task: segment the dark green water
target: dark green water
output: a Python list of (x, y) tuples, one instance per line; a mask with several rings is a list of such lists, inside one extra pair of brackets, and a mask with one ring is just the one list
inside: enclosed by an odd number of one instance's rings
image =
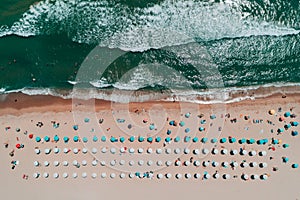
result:
[[(207, 81), (222, 81), (215, 87), (238, 87), (270, 84), (271, 85), (299, 84), (300, 70), (300, 14), (299, 1), (274, 0), (267, 3), (263, 1), (234, 1), (227, 3), (220, 1), (169, 1), (157, 0), (151, 1), (133, 0), (105, 1), (79, 0), (65, 1), (61, 0), (43, 1), (37, 4), (32, 0), (2, 0), (0, 7), (0, 87), (3, 91), (20, 90), (24, 88), (47, 88), (70, 89), (74, 86), (69, 81), (84, 81), (94, 83), (99, 88), (116, 87), (122, 89), (136, 90), (142, 88), (171, 87), (201, 89), (207, 88)], [(82, 67), (82, 63), (93, 49), (99, 45), (103, 51), (108, 52), (112, 49), (123, 52), (121, 56), (109, 65), (102, 76), (97, 69), (85, 81), (77, 77), (78, 71)], [(199, 57), (204, 55), (210, 57), (204, 69), (199, 70), (195, 65), (199, 64)], [(216, 66), (218, 77), (209, 67)], [(105, 53), (98, 55), (108, 59)], [(127, 71), (133, 74), (130, 76), (126, 75)], [(145, 68), (154, 65), (150, 70)], [(199, 50), (198, 45), (205, 52)], [(206, 74), (205, 70), (212, 71)], [(97, 60), (101, 65), (102, 60)]]

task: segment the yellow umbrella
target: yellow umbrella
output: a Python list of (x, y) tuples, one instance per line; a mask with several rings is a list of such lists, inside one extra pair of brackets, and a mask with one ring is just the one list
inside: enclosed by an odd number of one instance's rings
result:
[(269, 114), (272, 115), (276, 114), (275, 113), (275, 110), (271, 109), (273, 110), (269, 110)]

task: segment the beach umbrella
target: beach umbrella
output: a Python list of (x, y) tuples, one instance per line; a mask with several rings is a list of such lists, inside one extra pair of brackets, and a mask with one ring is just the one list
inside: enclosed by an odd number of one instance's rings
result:
[(126, 173), (121, 173), (120, 176), (121, 179), (124, 179), (126, 175), (124, 174)]
[(29, 138), (32, 139), (33, 138), (33, 134), (29, 134)]
[(153, 162), (152, 160), (148, 160), (147, 165), (150, 166), (154, 163)]
[(274, 109), (270, 110), (269, 109), (269, 114), (272, 115), (274, 115), (276, 113)]
[(142, 148), (138, 148), (138, 153), (143, 153), (143, 149)]
[(201, 164), (205, 167), (208, 167), (209, 166), (209, 162), (207, 161), (205, 161)]
[(259, 178), (259, 176), (255, 174), (253, 175), (251, 175), (251, 179), (255, 180)]
[(212, 114), (210, 117), (210, 119), (215, 119), (216, 117), (216, 115)]
[(102, 136), (101, 139), (102, 142), (106, 142), (106, 137), (104, 136)]
[(184, 148), (184, 154), (189, 154), (190, 153), (190, 149), (186, 148)]
[(212, 151), (212, 152), (214, 155), (218, 154), (219, 150), (218, 152), (218, 149), (214, 148)]
[(292, 133), (292, 136), (297, 136), (298, 135), (298, 131), (292, 131), (291, 135)]
[(170, 129), (167, 130), (167, 135), (170, 135), (172, 133)]
[(147, 142), (152, 143), (153, 142), (153, 138), (152, 137), (148, 137), (147, 140)]
[(185, 126), (185, 122), (184, 121), (180, 121), (179, 124), (181, 127)]
[(178, 179), (181, 179), (182, 177), (183, 176), (179, 173), (174, 176)]
[(125, 153), (126, 151), (124, 147), (121, 147), (120, 150), (121, 153)]
[(139, 142), (143, 142), (144, 141), (144, 137), (140, 136), (139, 135), (138, 140)]
[(289, 117), (291, 115), (290, 112), (285, 112), (284, 115), (285, 117)]
[(160, 142), (161, 141), (161, 137), (156, 137), (155, 140), (156, 142)]
[(169, 173), (168, 173), (165, 175), (167, 179), (169, 179), (173, 176)]
[(193, 142), (198, 142), (199, 138), (198, 140), (198, 137), (194, 137), (193, 140)]
[(244, 180), (248, 180), (249, 178), (250, 177), (246, 174), (242, 174), (242, 179)]
[(189, 142), (191, 138), (190, 136), (185, 136), (184, 138), (184, 142)]
[(191, 164), (190, 161), (186, 160), (185, 162), (184, 160), (184, 165), (187, 166), (189, 166)]
[(162, 166), (163, 164), (163, 162), (159, 160), (159, 162), (158, 160), (156, 164), (158, 165), (156, 166)]
[(226, 162), (222, 162), (222, 166), (225, 168), (227, 168), (229, 164), (227, 163), (229, 162), (224, 161)]
[(217, 143), (218, 139), (217, 141), (217, 138), (213, 138), (212, 140), (211, 138), (211, 143)]
[(191, 178), (191, 174), (190, 173), (186, 173), (185, 176), (186, 179), (190, 179)]
[(266, 156), (267, 154), (267, 152), (265, 151), (260, 151), (259, 154), (261, 156)]
[(229, 139), (230, 144), (231, 143), (235, 143), (236, 142), (236, 138), (233, 137)]
[(280, 122), (282, 122), (286, 119), (282, 116), (280, 116), (279, 119)]
[(169, 125), (174, 126), (175, 122), (176, 121), (172, 120), (169, 122)]
[(56, 147), (53, 149), (53, 150), (55, 154), (56, 154), (60, 152), (60, 149)]
[(34, 173), (33, 176), (35, 178), (37, 178), (41, 175), (38, 173)]
[(151, 154), (153, 152), (152, 148), (148, 148), (147, 151), (148, 154)]
[(269, 177), (265, 174), (263, 175), (261, 175), (261, 179), (263, 180), (267, 180), (268, 178)]
[(199, 179), (201, 177), (200, 173), (195, 173), (194, 176), (195, 179)]
[(97, 174), (96, 173), (92, 173), (91, 177), (94, 179), (97, 178)]
[(298, 126), (300, 124), (298, 122), (294, 121), (290, 123), (292, 124), (290, 125), (294, 126)]
[(231, 166), (234, 167), (238, 167), (238, 163), (234, 161), (232, 163), (231, 161)]
[(130, 142), (134, 142), (134, 138), (135, 140), (134, 136), (130, 136), (129, 140)]
[(128, 129), (131, 129), (132, 128), (132, 124), (128, 124), (127, 128), (128, 126)]
[(59, 141), (59, 138), (56, 134), (54, 137), (54, 141), (57, 142)]
[(88, 138), (87, 137), (83, 137), (82, 141), (85, 143), (89, 142), (88, 141)]
[(189, 118), (191, 114), (192, 113), (186, 113), (185, 116), (187, 118)]
[(68, 162), (66, 161), (64, 161), (63, 164), (64, 166), (68, 166)]
[(209, 179), (211, 177), (210, 174), (206, 173), (205, 175), (204, 173), (204, 179)]
[(283, 148), (288, 148), (289, 146), (289, 144), (283, 144)]
[(213, 167), (218, 167), (219, 165), (219, 163), (215, 161), (213, 161), (212, 164)]
[(202, 150), (202, 153), (206, 155), (207, 154), (209, 153), (209, 150), (205, 148)]
[(231, 176), (228, 174), (224, 174), (223, 177), (223, 179), (230, 179)]
[(194, 149), (193, 152), (193, 154), (198, 155), (200, 154), (200, 150), (198, 149)]
[(47, 148), (44, 150), (45, 154), (50, 154), (51, 150), (52, 149)]
[(289, 159), (288, 157), (282, 157), (283, 162), (286, 163), (290, 160)]
[(178, 135), (174, 140), (175, 142), (179, 142), (180, 141), (180, 137)]
[(77, 154), (79, 152), (78, 148), (74, 148), (73, 151), (74, 154)]
[(97, 148), (93, 147), (92, 149), (92, 153), (95, 154), (97, 153)]
[(17, 143), (19, 144), (16, 144), (16, 148), (20, 149), (21, 148), (21, 144)]
[(46, 171), (43, 175), (44, 178), (48, 178), (49, 176), (49, 175)]
[(93, 160), (92, 162), (92, 166), (96, 166), (98, 162), (96, 161), (98, 160)]
[(151, 124), (149, 127), (150, 130), (154, 130), (155, 128), (154, 124)]
[(34, 148), (34, 150), (36, 154), (40, 154), (40, 150), (36, 148), (35, 150)]
[(91, 120), (89, 118), (85, 118), (84, 121), (86, 123), (87, 123)]
[(298, 164), (294, 163), (293, 165), (292, 163), (292, 168), (298, 168), (300, 166)]
[(239, 142), (240, 144), (244, 144), (246, 141), (246, 139), (244, 138), (240, 139)]
[(256, 151), (253, 150), (249, 152), (250, 157), (251, 156), (255, 156), (257, 154)]
[(82, 163), (83, 166), (86, 166), (87, 165), (87, 161), (85, 160), (83, 160)]
[(243, 168), (248, 167), (248, 163), (246, 162), (242, 162), (241, 165)]
[(248, 144), (254, 144), (256, 141), (252, 138), (250, 138), (248, 142), (250, 143)]
[(59, 176), (59, 174), (58, 173), (54, 173), (53, 176), (53, 178), (57, 179)]
[(103, 166), (107, 165), (106, 164), (106, 162), (104, 161), (100, 161), (100, 165)]
[(170, 142), (171, 140), (171, 138), (170, 137), (166, 137), (165, 140), (165, 142)]
[(228, 140), (226, 138), (222, 138), (220, 141), (222, 143), (224, 143)]
[(135, 174), (134, 176), (134, 173), (130, 173), (128, 176), (130, 177), (128, 178), (132, 178), (130, 179), (134, 178)]
[(284, 131), (284, 129), (282, 128), (280, 128), (276, 131), (279, 133), (283, 133)]
[(44, 161), (44, 166), (47, 166), (45, 167), (49, 166), (49, 162), (48, 161)]
[(108, 175), (104, 172), (102, 173), (101, 174), (101, 178), (106, 178), (107, 176)]
[(78, 130), (78, 125), (74, 125), (73, 128), (75, 131)]
[(77, 176), (77, 173), (74, 173), (72, 174), (73, 178), (77, 178), (78, 174)]
[(218, 179), (220, 177), (219, 173), (216, 172), (213, 176), (213, 178)]
[(76, 160), (75, 160), (71, 163), (75, 166), (79, 165), (78, 164), (78, 161)]
[(257, 165), (257, 163), (255, 162), (251, 162), (250, 165), (250, 167), (256, 167)]
[(115, 148), (111, 148), (110, 150), (111, 154), (115, 154), (116, 153), (116, 149)]
[(144, 161), (143, 160), (139, 160), (138, 163), (138, 165), (142, 166), (144, 163)]
[(178, 166), (182, 165), (181, 164), (181, 161), (177, 160), (176, 162), (175, 160), (175, 165)]
[(234, 149), (235, 150), (231, 150), (230, 154), (231, 152), (231, 155), (235, 155), (239, 152), (238, 151)]
[(241, 153), (239, 154), (243, 155), (247, 155), (249, 153), (245, 150), (243, 150), (239, 152)]
[(74, 136), (73, 139), (74, 142), (78, 142), (79, 141), (79, 137), (78, 136)]
[(129, 148), (129, 153), (134, 153), (135, 149), (134, 151), (134, 148)]
[(205, 130), (205, 128), (203, 127), (199, 127), (199, 131), (201, 132)]
[(285, 125), (284, 126), (284, 127), (286, 130), (290, 128), (291, 128), (291, 124), (287, 124)]
[(83, 148), (82, 151), (82, 153), (86, 154), (88, 150), (85, 148)]
[(93, 142), (97, 142), (98, 141), (98, 137), (97, 136), (93, 136)]
[(113, 144), (113, 142), (117, 142), (117, 139), (115, 137), (111, 136), (110, 140)]
[(264, 140), (260, 139), (262, 140), (258, 140), (257, 143), (257, 144), (262, 145), (264, 142)]
[(189, 127), (188, 129), (187, 127), (185, 130), (185, 133), (189, 133), (190, 131)]
[(172, 150), (170, 148), (166, 148), (165, 150), (166, 154), (171, 154)]
[(222, 155), (226, 155), (228, 152), (228, 150), (226, 149), (222, 149), (221, 152)]
[(49, 142), (50, 140), (51, 139), (47, 136), (45, 136), (44, 139), (45, 142)]
[(157, 173), (157, 178), (160, 179), (164, 178), (163, 177), (163, 176), (160, 172), (158, 175)]
[(208, 138), (204, 138), (206, 137), (202, 138), (201, 142), (204, 143), (206, 143), (208, 140)]
[(63, 139), (66, 144), (69, 140), (69, 138), (65, 136)]
[(275, 144), (279, 144), (279, 140), (276, 139), (272, 139), (272, 143)]
[(194, 166), (200, 166), (200, 162), (201, 161), (198, 160), (194, 161)]
[(260, 163), (259, 166), (261, 168), (266, 168), (267, 167), (267, 163), (263, 162), (264, 163)]
[(40, 165), (38, 161), (34, 161), (34, 166), (36, 166), (36, 167)]
[(68, 176), (69, 175), (65, 172), (64, 174), (63, 172), (63, 178), (67, 178)]
[(57, 167), (58, 165), (59, 167), (59, 162), (57, 161), (55, 161), (54, 160), (53, 165)]

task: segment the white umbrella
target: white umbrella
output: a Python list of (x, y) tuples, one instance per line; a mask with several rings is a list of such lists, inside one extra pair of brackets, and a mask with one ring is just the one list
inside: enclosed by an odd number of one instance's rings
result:
[(175, 154), (179, 154), (180, 153), (180, 149), (178, 148), (177, 147), (174, 151)]
[(158, 160), (160, 161), (157, 161), (157, 166), (162, 166), (163, 162), (162, 164), (162, 161)]
[(95, 154), (97, 153), (97, 148), (92, 148), (92, 153)]
[(201, 164), (205, 167), (208, 167), (209, 166), (209, 162), (207, 161), (205, 161)]
[(48, 148), (47, 148), (44, 150), (45, 154), (50, 154), (51, 150)]
[(177, 160), (175, 163), (176, 166), (180, 166), (181, 165), (181, 161)]
[(114, 154), (116, 153), (116, 149), (115, 148), (111, 148), (110, 151), (113, 155)]
[(249, 178), (250, 177), (246, 174), (243, 174), (242, 177), (243, 180), (248, 180)]
[(207, 179), (209, 179), (211, 177), (210, 174), (204, 174), (204, 178)]
[(77, 166), (78, 165), (78, 161), (76, 160), (74, 160), (73, 163), (74, 166)]
[(74, 154), (77, 154), (79, 152), (78, 148), (74, 148), (73, 151)]
[(226, 149), (222, 149), (221, 152), (222, 155), (226, 155), (228, 152), (228, 150)]
[(129, 153), (134, 153), (134, 148), (130, 148), (129, 151)]
[(46, 167), (49, 166), (49, 162), (47, 161), (45, 161), (44, 164)]
[(85, 172), (82, 173), (82, 178), (86, 178), (87, 177), (87, 173)]
[(101, 175), (102, 178), (106, 178), (107, 176), (107, 175), (104, 171)]
[(238, 163), (237, 162), (233, 162), (230, 164), (234, 167), (238, 167)]
[(126, 175), (123, 173), (121, 173), (120, 176), (121, 179), (125, 178)]
[(218, 179), (220, 177), (219, 173), (216, 173), (212, 176), (216, 179)]
[(64, 161), (63, 164), (64, 166), (68, 166), (68, 162), (66, 161)]
[(156, 151), (157, 154), (161, 154), (162, 152), (162, 151), (159, 147)]
[(120, 150), (121, 153), (125, 153), (126, 151), (124, 147), (121, 147)]
[(124, 165), (125, 163), (125, 161), (124, 160), (120, 160), (119, 163), (120, 165)]
[(53, 151), (54, 151), (55, 154), (59, 153), (60, 149), (56, 147), (55, 147)]
[(142, 148), (138, 148), (138, 153), (141, 153), (139, 154), (143, 153), (144, 150)]
[(234, 149), (235, 150), (231, 150), (230, 154), (231, 152), (231, 155), (235, 155), (239, 152), (238, 151)]
[(267, 180), (268, 178), (269, 177), (265, 174), (263, 175), (262, 175), (261, 179), (263, 180)]
[(111, 166), (115, 166), (116, 165), (116, 161), (114, 160), (113, 159), (110, 163)]
[(213, 162), (212, 163), (213, 168), (214, 167), (218, 167), (219, 165), (219, 163), (215, 161)]
[(160, 179), (164, 178), (162, 177), (164, 176), (160, 173), (161, 174), (157, 174), (157, 178)]
[(73, 178), (77, 178), (78, 174), (77, 176), (77, 173), (73, 173), (72, 177), (73, 175)]
[(215, 147), (212, 151), (213, 154), (215, 155), (219, 153), (218, 149), (215, 149)]
[(86, 166), (87, 165), (87, 161), (85, 160), (83, 160), (82, 163), (83, 166)]
[(222, 165), (223, 167), (227, 168), (228, 166), (228, 162), (223, 162)]
[(231, 176), (228, 174), (224, 174), (223, 177), (225, 179), (230, 179)]
[(139, 160), (138, 163), (138, 165), (142, 166), (144, 163), (144, 161), (143, 160)]
[(38, 178), (39, 176), (39, 174), (38, 173), (34, 173), (33, 176), (34, 178)]
[(38, 161), (34, 161), (34, 166), (39, 166), (39, 162)]
[(258, 153), (260, 154), (258, 155), (262, 156), (266, 156), (267, 155), (266, 151), (262, 151)]
[(186, 173), (185, 176), (186, 179), (190, 179), (191, 178), (191, 174), (190, 173)]
[(246, 162), (242, 162), (241, 165), (243, 168), (248, 167), (248, 163)]
[(171, 154), (171, 150), (172, 149), (169, 148), (165, 149), (166, 154)]
[(186, 148), (184, 150), (184, 154), (189, 154), (190, 153), (190, 149)]
[(92, 166), (96, 166), (98, 162), (96, 161), (98, 160), (93, 160), (92, 162)]
[(179, 173), (174, 176), (178, 179), (181, 179), (182, 177), (183, 176)]
[(132, 160), (130, 162), (129, 160), (129, 165), (132, 166), (133, 166), (135, 162)]
[(53, 176), (53, 178), (57, 179), (59, 176), (59, 174), (58, 173), (54, 173)]
[(133, 178), (135, 176), (134, 173), (130, 173), (129, 176), (129, 178)]
[(86, 148), (83, 148), (82, 151), (82, 153), (86, 154), (88, 151)]
[(249, 152), (250, 156), (255, 156), (257, 154), (256, 151), (253, 150)]
[(185, 166), (189, 166), (190, 165), (190, 161), (186, 160), (184, 163)]
[(252, 167), (256, 167), (257, 165), (257, 163), (255, 162), (251, 162), (250, 165)]
[(150, 159), (147, 163), (148, 166), (151, 166), (153, 163), (152, 159), (151, 161)]
[(166, 176), (167, 179), (169, 179), (173, 176), (169, 173), (167, 173)]
[(197, 179), (199, 179), (201, 177), (200, 173), (197, 173), (193, 176)]
[(49, 175), (46, 171), (43, 175), (44, 178), (48, 178), (49, 176)]
[(63, 152), (64, 150), (64, 153), (68, 153), (69, 149), (68, 148), (64, 148)]
[(55, 161), (53, 162), (54, 166), (58, 166), (59, 164), (59, 162), (57, 161)]
[(173, 163), (171, 161), (167, 161), (165, 162), (166, 166), (169, 166)]
[(101, 166), (105, 166), (106, 164), (106, 162), (104, 161), (100, 161)]
[(148, 154), (151, 154), (153, 152), (152, 148), (148, 148), (147, 151)]
[(209, 150), (205, 148), (202, 150), (203, 155), (204, 154), (208, 154), (209, 152)]
[(115, 173), (111, 173), (110, 176), (111, 178), (115, 178), (116, 177)]
[(243, 150), (239, 153), (241, 153), (241, 155), (247, 155), (249, 153), (245, 150)]
[(193, 153), (196, 155), (199, 155), (200, 154), (200, 150), (198, 149), (194, 149)]
[(258, 179), (260, 177), (256, 174), (255, 174), (250, 177), (253, 179)]
[(40, 154), (40, 150), (38, 149), (36, 149), (34, 150), (36, 154)]
[(96, 173), (92, 173), (92, 175), (91, 175), (94, 180), (97, 176), (97, 174)]
[(104, 146), (101, 150), (102, 153), (106, 153), (107, 152), (107, 148), (105, 147)]
[(262, 168), (266, 168), (267, 167), (267, 163), (263, 162), (264, 163), (260, 163), (260, 167)]
[(194, 165), (196, 166), (200, 166), (201, 162), (200, 164), (200, 161), (196, 160), (195, 162), (194, 160)]
[(68, 174), (67, 173), (63, 173), (63, 177), (66, 178), (68, 177)]

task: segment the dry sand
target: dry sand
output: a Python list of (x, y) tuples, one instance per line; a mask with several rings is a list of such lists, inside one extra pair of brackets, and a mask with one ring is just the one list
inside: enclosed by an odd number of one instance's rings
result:
[[(295, 119), (287, 118), (285, 122), (279, 122), (278, 118), (291, 109), (291, 113), (300, 114), (300, 95), (289, 95), (285, 98), (274, 96), (268, 98), (223, 105), (199, 105), (187, 103), (159, 102), (132, 103), (128, 105), (101, 101), (77, 101), (65, 100), (53, 97), (39, 96), (32, 97), (18, 94), (8, 96), (0, 105), (0, 145), (1, 164), (0, 173), (1, 199), (13, 198), (32, 199), (141, 199), (181, 199), (185, 198), (218, 199), (300, 199), (300, 193), (298, 187), (300, 176), (299, 169), (294, 169), (290, 166), (294, 163), (300, 163), (299, 136), (291, 136), (291, 130), (299, 131), (299, 127), (292, 127), (280, 135), (275, 134), (278, 128), (283, 128), (284, 124), (299, 120), (299, 115)], [(192, 139), (196, 135), (199, 139), (206, 137), (210, 139), (215, 137), (219, 139), (231, 136), (238, 140), (242, 138), (270, 139), (267, 145), (228, 143), (230, 142), (212, 144), (209, 140), (205, 145), (199, 141), (195, 143), (172, 142), (164, 147), (163, 142), (150, 144), (146, 141), (140, 143), (136, 141), (132, 143), (128, 141), (130, 135), (147, 137), (151, 136), (165, 138), (167, 129), (173, 130), (170, 137), (191, 135)], [(174, 154), (174, 148), (180, 148), (182, 152), (185, 147), (191, 150), (206, 148), (210, 150), (215, 147), (219, 151), (224, 148), (228, 150), (244, 148), (248, 151), (267, 151), (267, 156), (232, 155), (210, 154), (206, 155), (180, 154)], [(264, 162), (268, 164), (267, 168), (251, 167), (243, 168), (239, 166), (235, 169), (217, 166), (202, 167), (202, 161), (228, 162), (235, 161), (240, 164), (243, 160), (260, 163)], [(131, 154), (127, 152), (122, 154), (101, 153), (101, 147), (116, 148), (118, 153), (120, 147), (134, 148), (153, 149), (153, 154)], [(82, 150), (85, 146), (90, 152), (93, 147), (99, 149), (97, 154), (79, 152), (77, 155), (72, 152), (66, 154), (62, 152), (65, 147), (72, 149), (77, 148)], [(197, 160), (201, 162), (201, 166), (175, 166), (173, 162), (179, 158), (183, 162), (193, 157), (193, 161)], [(243, 173), (250, 175), (255, 174), (260, 175), (265, 173), (269, 175), (268, 180), (251, 180), (245, 181), (240, 178)], [(127, 174), (136, 172), (153, 171), (154, 175), (153, 179), (143, 178), (129, 178)], [(227, 174), (232, 175), (229, 180), (211, 178), (207, 180), (202, 179), (204, 172), (213, 175), (217, 170), (220, 175)], [(35, 136), (43, 137), (47, 135), (52, 138), (57, 134), (60, 138), (60, 142), (35, 142)], [(174, 178), (176, 173), (201, 174), (201, 178), (179, 179)], [(167, 120), (174, 120), (178, 121), (182, 120), (186, 123), (184, 127), (170, 127)], [(122, 144), (118, 142), (112, 144), (109, 140), (111, 136), (118, 138), (123, 135), (127, 140)], [(281, 140), (280, 145), (273, 145), (276, 151), (268, 150), (272, 137)], [(90, 138), (87, 143), (79, 142), (75, 143), (72, 138), (76, 135)], [(109, 161), (114, 160), (120, 161), (121, 159), (127, 162), (124, 166), (110, 166)], [(73, 160), (80, 162), (85, 159), (89, 164), (78, 168), (72, 165)], [(158, 156), (154, 151), (159, 148), (163, 149), (168, 148), (172, 150), (171, 154), (162, 153)], [(99, 161), (106, 161), (106, 166), (92, 166), (91, 162), (95, 159)], [(173, 177), (159, 179), (155, 176), (162, 174), (171, 173)], [(62, 151), (58, 154), (54, 154), (53, 149), (56, 145)], [(18, 160), (19, 164), (12, 170), (12, 160)], [(289, 157), (289, 162), (285, 164), (281, 161), (283, 156)], [(44, 152), (44, 148), (49, 148), (53, 151), (47, 156)], [(16, 150), (16, 143), (24, 144), (24, 148)], [(66, 145), (63, 141), (64, 136), (70, 137), (70, 141)], [(38, 148), (42, 151), (40, 155), (34, 154), (34, 148)], [(42, 175), (36, 179), (32, 177), (34, 172), (38, 172)], [(154, 123), (157, 130), (149, 130), (150, 123)], [(99, 141), (103, 134), (109, 139), (105, 142)], [(151, 167), (147, 166), (146, 161), (151, 159), (154, 163)], [(262, 123), (254, 124), (253, 119), (263, 119)], [(60, 124), (59, 128), (54, 128), (51, 120)], [(268, 114), (269, 109), (274, 109), (277, 113), (273, 115)], [(164, 167), (155, 165), (158, 160), (163, 162)], [(164, 163), (172, 160), (172, 166), (166, 167)], [(47, 168), (43, 164), (46, 159), (51, 164)], [(127, 164), (130, 160), (136, 161), (133, 167)], [(63, 166), (62, 161), (69, 161), (69, 167)], [(140, 159), (145, 161), (142, 167), (137, 164)], [(199, 123), (202, 119), (208, 120), (204, 126)], [(119, 178), (120, 173), (126, 173), (124, 180)], [(125, 119), (125, 123), (117, 123), (116, 119)], [(92, 141), (94, 134), (100, 139), (96, 142)], [(35, 167), (33, 161), (39, 161), (41, 166)], [(66, 179), (62, 177), (64, 171), (70, 175)], [(59, 173), (59, 179), (53, 178), (53, 173)], [(53, 165), (54, 161), (60, 161), (58, 168)], [(189, 134), (183, 133), (186, 127), (190, 128)], [(290, 144), (289, 148), (282, 148), (283, 143)], [(75, 172), (79, 175), (75, 180), (71, 175)], [(108, 175), (105, 179), (99, 176), (104, 172)], [(12, 157), (8, 155), (13, 149), (16, 154)], [(207, 130), (201, 132), (197, 131), (200, 126)], [(210, 119), (210, 114), (215, 114), (217, 119)], [(35, 134), (33, 139), (27, 138), (30, 133)], [(87, 172), (87, 178), (81, 178), (83, 172)], [(91, 173), (97, 173), (97, 178), (91, 178)], [(112, 173), (116, 174), (114, 180), (108, 176)], [(43, 177), (44, 172), (50, 173), (48, 178)], [(35, 126), (39, 122), (44, 122), (42, 127)], [(76, 131), (72, 129), (75, 124), (80, 128)], [(192, 113), (188, 119), (184, 115), (188, 112)], [(231, 123), (230, 120), (237, 118), (237, 123)], [(100, 126), (98, 121), (103, 118), (104, 122)], [(278, 171), (274, 172), (272, 167), (278, 167)], [(226, 113), (230, 113), (230, 118), (225, 118)], [(28, 175), (28, 179), (23, 179), (23, 174)], [(90, 122), (84, 122), (84, 118), (89, 118)], [(143, 123), (142, 119), (148, 119), (148, 123)], [(127, 127), (129, 123), (133, 125), (131, 129)], [(243, 118), (250, 115), (249, 121)], [(3, 147), (8, 141), (8, 148)], [(201, 118), (197, 116), (201, 114), (205, 115)], [(273, 124), (266, 123), (269, 119)], [(5, 127), (11, 127), (6, 132)], [(20, 132), (15, 131), (20, 127)], [(279, 107), (282, 111), (278, 112)]]

